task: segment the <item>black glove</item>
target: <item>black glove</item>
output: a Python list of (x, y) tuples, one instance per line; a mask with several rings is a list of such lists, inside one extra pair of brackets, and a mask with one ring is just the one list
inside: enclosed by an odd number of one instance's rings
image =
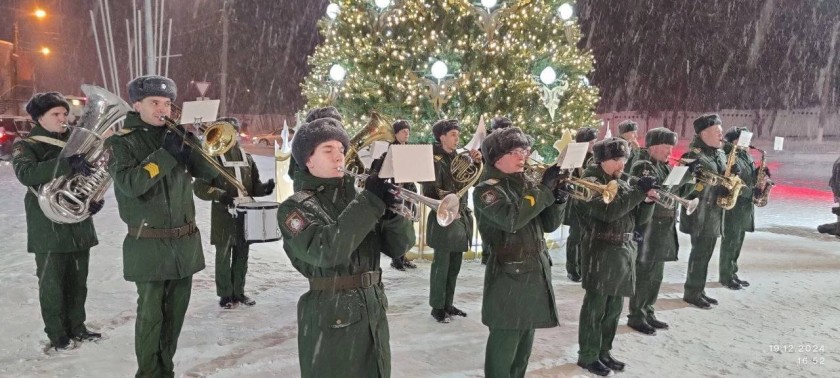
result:
[(759, 197), (761, 195), (763, 191), (758, 187), (753, 187), (753, 197)]
[(273, 191), (275, 187), (275, 182), (273, 179), (269, 179), (267, 182), (262, 184), (262, 187), (264, 195), (270, 195)]
[(644, 194), (653, 189), (658, 189), (661, 187), (657, 183), (656, 177), (651, 176), (644, 176), (640, 177), (636, 183), (637, 186)]
[(85, 158), (84, 154), (78, 154), (67, 157), (66, 160), (70, 168), (72, 174), (80, 174), (84, 176), (90, 176), (93, 172), (91, 167)]
[(545, 170), (542, 177), (541, 183), (546, 186), (553, 189), (557, 186), (557, 182), (561, 175), (561, 170), (559, 166), (554, 165)]
[(558, 187), (559, 188), (555, 188), (553, 192), (555, 200), (554, 204), (563, 204), (567, 202), (569, 197), (569, 195), (567, 192), (563, 191)]
[(730, 194), (730, 190), (725, 187), (721, 185), (717, 185), (719, 186), (715, 186), (715, 194), (720, 197), (729, 196)]
[[(191, 147), (185, 143), (183, 138), (178, 133), (168, 130), (165, 136), (161, 147), (171, 154), (178, 162), (186, 165), (189, 161), (191, 151)], [(186, 134), (186, 132), (182, 126), (178, 126), (179, 130)]]
[(733, 165), (731, 168), (731, 174), (734, 176), (739, 176), (741, 172), (740, 168), (736, 165)]
[(696, 159), (690, 163), (685, 164), (688, 168), (689, 172), (691, 172), (695, 177), (700, 176), (702, 172), (700, 159)]
[(230, 195), (226, 193), (221, 195), (218, 201), (220, 203), (226, 206), (227, 207), (231, 207), (233, 206), (234, 198)]
[(365, 181), (365, 190), (370, 192), (379, 198), (386, 202), (386, 207), (389, 207), (388, 199), (389, 189), (391, 185), (384, 179), (379, 178), (377, 174), (371, 174)]
[(99, 201), (93, 202), (89, 205), (89, 213), (90, 215), (94, 215), (98, 213), (104, 206), (104, 199)]
[(767, 178), (772, 178), (772, 176), (768, 167), (764, 166), (766, 167), (761, 168), (763, 169), (765, 173)]

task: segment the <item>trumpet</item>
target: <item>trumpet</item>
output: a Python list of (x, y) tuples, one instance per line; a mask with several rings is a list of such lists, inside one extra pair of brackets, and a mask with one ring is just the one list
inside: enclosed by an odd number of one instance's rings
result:
[[(456, 194), (452, 193), (448, 194), (441, 200), (437, 200), (426, 197), (412, 191), (401, 188), (395, 185), (391, 184), (389, 190), (396, 198), (416, 205), (423, 204), (435, 210), (436, 214), (436, 220), (440, 226), (445, 227), (449, 225), (454, 221), (460, 218), (459, 210), (460, 204), (460, 199)], [(416, 221), (416, 213), (411, 209), (403, 205), (396, 205), (389, 209), (397, 214)], [(363, 182), (371, 175), (363, 173), (359, 173), (340, 167), (337, 170), (358, 180)]]
[[(573, 198), (581, 201), (588, 202), (600, 196), (605, 205), (611, 203), (616, 197), (618, 190), (618, 184), (616, 180), (612, 180), (606, 184), (600, 184), (576, 177), (571, 176), (561, 181), (560, 190), (568, 194)], [(571, 189), (565, 187), (562, 183), (570, 184)]]
[(699, 199), (688, 200), (666, 190), (656, 189), (659, 198), (655, 200), (655, 203), (667, 209), (672, 209), (676, 207), (676, 204), (680, 204), (684, 208), (685, 208), (688, 215), (692, 214), (696, 210), (699, 203)]

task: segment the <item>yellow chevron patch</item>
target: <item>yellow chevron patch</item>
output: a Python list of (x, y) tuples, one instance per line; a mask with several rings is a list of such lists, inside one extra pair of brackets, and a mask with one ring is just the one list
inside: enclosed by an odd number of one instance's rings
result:
[(159, 173), (159, 168), (157, 164), (153, 162), (151, 162), (142, 167), (146, 170), (147, 170), (150, 175), (150, 179), (156, 177)]
[(532, 195), (528, 195), (524, 197), (524, 199), (529, 201), (531, 207), (533, 207), (535, 204), (535, 199)]

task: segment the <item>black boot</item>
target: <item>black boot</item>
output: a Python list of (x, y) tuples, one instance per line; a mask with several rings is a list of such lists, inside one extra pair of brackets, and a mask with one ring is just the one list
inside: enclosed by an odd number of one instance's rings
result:
[(656, 329), (667, 329), (670, 327), (667, 323), (660, 321), (659, 320), (655, 318), (656, 317), (652, 315), (646, 319), (646, 322), (651, 326)]
[(591, 373), (601, 376), (606, 376), (610, 374), (611, 370), (599, 360), (595, 360), (595, 361), (589, 364), (584, 364), (580, 361), (577, 362), (577, 365), (585, 369)]
[(221, 307), (225, 309), (231, 309), (234, 307), (235, 303), (234, 297), (226, 296), (225, 297), (221, 297), (219, 303), (220, 307)]
[[(641, 333), (648, 335), (656, 335), (656, 329), (650, 325), (644, 320), (641, 319), (637, 320), (628, 320), (627, 326)], [(604, 363), (609, 367), (614, 370), (616, 370), (608, 364)]]
[(737, 274), (734, 279), (736, 281), (743, 287), (749, 287), (750, 285), (750, 283), (748, 281), (742, 280), (741, 279), (737, 277)]
[(243, 304), (247, 306), (254, 306), (256, 303), (256, 301), (247, 296), (243, 294), (241, 294), (235, 297), (236, 302)]
[(444, 309), (431, 309), (431, 314), (436, 321), (440, 323), (447, 323), (451, 322), (449, 317)]
[(617, 360), (612, 357), (610, 353), (606, 353), (606, 354), (599, 357), (599, 361), (604, 365), (610, 369), (616, 371), (623, 371), (626, 365), (625, 363)]
[(92, 332), (88, 330), (85, 330), (80, 333), (74, 335), (74, 339), (81, 342), (86, 341), (95, 341), (99, 340), (102, 336), (102, 334), (100, 333)]
[(572, 281), (573, 282), (581, 282), (582, 278), (580, 274), (576, 272), (568, 272), (567, 275), (568, 279)]
[(445, 311), (450, 317), (455, 316), (467, 317), (467, 313), (459, 309), (454, 306), (450, 305), (445, 308)]
[(838, 231), (838, 223), (836, 222), (834, 223), (830, 223), (819, 225), (817, 228), (818, 232), (825, 234), (837, 235), (838, 234), (837, 229)]
[(483, 250), (481, 258), (481, 263), (482, 265), (486, 265), (488, 260), (490, 256), (489, 252)]
[(697, 307), (703, 309), (710, 309), (711, 307), (710, 303), (701, 297), (691, 298), (687, 298), (683, 298), (684, 301)]
[(704, 301), (709, 302), (709, 304), (711, 304), (717, 306), (718, 302), (718, 300), (711, 297), (705, 294), (700, 294), (700, 297), (703, 298)]
[(58, 340), (52, 344), (53, 348), (57, 351), (70, 350), (73, 346), (72, 342), (70, 338), (66, 336), (60, 336)]
[(396, 259), (391, 259), (391, 268), (405, 272), (405, 266), (403, 263), (402, 259), (398, 258)]
[(417, 267), (417, 265), (413, 263), (413, 262), (409, 260), (408, 260), (404, 255), (402, 259), (404, 267), (408, 269), (416, 269)]
[(722, 281), (721, 284), (725, 287), (731, 290), (738, 290), (742, 289), (742, 287), (740, 283), (733, 279), (729, 279), (731, 280)]

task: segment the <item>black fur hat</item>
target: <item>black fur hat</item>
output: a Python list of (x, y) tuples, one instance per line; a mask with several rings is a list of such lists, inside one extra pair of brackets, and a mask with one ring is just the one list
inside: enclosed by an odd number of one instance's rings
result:
[(335, 107), (329, 106), (330, 107), (315, 108), (310, 110), (306, 115), (305, 122), (311, 122), (317, 119), (324, 118), (331, 118), (336, 120), (340, 122), (344, 122), (342, 116), (339, 112)]
[(629, 144), (622, 138), (613, 137), (611, 138), (605, 139), (595, 143), (593, 146), (593, 152), (596, 162), (603, 162), (612, 159), (624, 157), (628, 157), (630, 152)]
[(582, 128), (578, 129), (575, 135), (575, 142), (579, 143), (588, 142), (596, 139), (597, 135), (597, 131), (595, 128), (587, 127)]
[(299, 129), (295, 134), (292, 144), (292, 154), (300, 169), (307, 171), (306, 163), (308, 159), (312, 154), (317, 146), (327, 141), (336, 140), (342, 143), (346, 151), (349, 145), (349, 138), (341, 122), (331, 117), (323, 117), (307, 123), (299, 127)]
[(410, 129), (410, 124), (405, 120), (398, 120), (392, 124), (392, 126), (394, 134), (396, 134), (402, 130), (407, 129), (411, 130)]
[(443, 135), (447, 133), (452, 130), (456, 130), (460, 131), (461, 129), (458, 119), (449, 119), (447, 120), (440, 120), (435, 123), (432, 127), (432, 131), (436, 142), (439, 142), (439, 138)]
[(629, 120), (625, 120), (618, 124), (617, 128), (620, 135), (628, 132), (637, 131), (638, 131), (638, 126), (636, 122)]
[(147, 97), (153, 96), (168, 97), (171, 101), (175, 101), (177, 94), (177, 87), (174, 81), (166, 77), (155, 75), (147, 75), (138, 77), (128, 83), (127, 87), (128, 91), (129, 103), (134, 103), (142, 100)]
[(501, 116), (499, 116), (492, 119), (491, 124), (491, 130), (496, 130), (506, 128), (508, 128), (512, 126), (512, 122), (509, 118)]
[(716, 125), (722, 125), (722, 120), (718, 114), (707, 114), (699, 117), (693, 121), (693, 124), (696, 134), (700, 134), (704, 130), (709, 127)]
[(238, 119), (234, 117), (221, 117), (223, 118), (219, 118), (215, 121), (220, 122), (227, 122), (231, 124), (238, 132), (240, 129), (240, 123)]
[(723, 137), (726, 141), (730, 143), (734, 143), (740, 138), (741, 132), (745, 131), (748, 132), (750, 131), (745, 127), (732, 127), (725, 133)]
[(522, 130), (516, 127), (510, 127), (499, 129), (489, 134), (481, 144), (481, 152), (489, 165), (492, 165), (507, 153), (517, 148), (528, 148), (532, 145), (531, 140)]
[(677, 134), (664, 127), (660, 127), (648, 131), (645, 137), (645, 143), (646, 147), (652, 147), (650, 146), (665, 144), (673, 146), (677, 145), (678, 138)]
[(56, 107), (64, 107), (69, 113), (70, 105), (62, 94), (57, 92), (47, 92), (45, 93), (38, 93), (34, 94), (26, 105), (26, 112), (31, 116), (33, 121), (38, 122), (38, 119), (52, 109)]

